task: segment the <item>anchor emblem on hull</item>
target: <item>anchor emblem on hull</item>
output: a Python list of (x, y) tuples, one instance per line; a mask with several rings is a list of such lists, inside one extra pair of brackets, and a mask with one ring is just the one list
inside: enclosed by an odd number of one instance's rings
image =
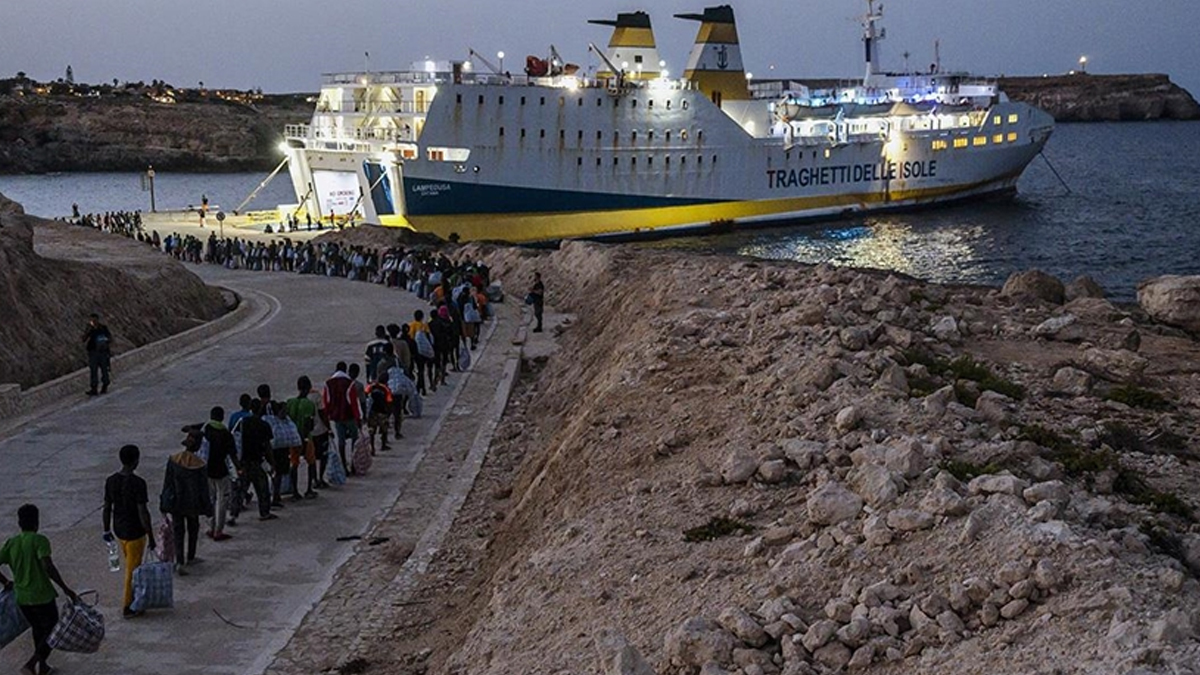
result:
[(727, 45), (721, 45), (717, 50), (717, 64), (719, 69), (724, 70), (729, 66), (728, 49)]

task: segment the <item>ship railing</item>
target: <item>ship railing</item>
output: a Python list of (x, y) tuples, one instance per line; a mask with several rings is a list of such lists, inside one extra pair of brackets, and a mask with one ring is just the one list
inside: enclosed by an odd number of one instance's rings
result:
[(382, 71), (380, 72), (355, 72), (327, 73), (322, 76), (322, 84), (327, 85), (353, 85), (382, 84), (435, 84), (446, 80), (447, 74), (442, 73), (419, 71)]
[(398, 142), (408, 142), (415, 141), (416, 135), (411, 126), (396, 128), (343, 128), (306, 125), (285, 125), (285, 137), (291, 138), (311, 140), (350, 141), (354, 142), (371, 141)]

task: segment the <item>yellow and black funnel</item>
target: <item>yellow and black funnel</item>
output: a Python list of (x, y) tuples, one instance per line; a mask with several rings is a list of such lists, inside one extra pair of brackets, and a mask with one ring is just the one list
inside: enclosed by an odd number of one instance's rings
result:
[(726, 100), (747, 100), (751, 98), (744, 69), (733, 10), (730, 5), (706, 8), (702, 14), (677, 14), (676, 18), (697, 21), (701, 24), (684, 76), (688, 80), (696, 83), (707, 96), (719, 105)]
[[(590, 20), (590, 24), (611, 26), (615, 29), (609, 42), (606, 56), (613, 66), (624, 71), (627, 79), (654, 79), (660, 76), (660, 60), (649, 14), (640, 12), (618, 14), (617, 20)], [(597, 75), (602, 78), (615, 76), (606, 66)]]

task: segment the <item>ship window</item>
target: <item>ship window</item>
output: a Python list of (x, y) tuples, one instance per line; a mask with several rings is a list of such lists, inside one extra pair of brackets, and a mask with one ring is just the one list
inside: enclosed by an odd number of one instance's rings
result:
[(539, 134), (540, 134), (539, 137), (544, 139), (545, 137), (545, 129), (540, 129)]
[(956, 148), (966, 148), (968, 145), (968, 139), (964, 137), (954, 139), (953, 146)]
[(613, 163), (614, 167), (618, 165), (619, 163), (619, 157), (615, 156), (613, 158)]
[(634, 108), (636, 108), (638, 103), (637, 99), (633, 99), (631, 103), (631, 107)]
[(584, 103), (584, 101), (582, 97), (577, 100), (578, 102), (578, 107), (582, 107)]
[(502, 95), (498, 97), (498, 105), (503, 105), (504, 103), (504, 96)]
[(613, 141), (614, 145), (618, 143), (619, 141), (619, 132), (614, 130), (613, 135)]
[(526, 129), (522, 128), (520, 132), (520, 136), (522, 139), (526, 137)]
[(579, 142), (582, 142), (584, 133), (583, 130), (579, 130), (578, 133), (577, 138)]
[(688, 137), (688, 130), (683, 128), (680, 132), (680, 140), (683, 141), (687, 141)]
[(524, 106), (526, 103), (526, 98), (527, 97), (523, 96), (521, 97), (520, 98), (520, 105)]
[(831, 153), (830, 149), (826, 148), (824, 151), (824, 156), (827, 160), (831, 157)]
[(597, 167), (601, 166), (601, 161), (602, 161), (600, 157), (597, 157), (596, 160), (596, 165)]
[(643, 56), (641, 55), (635, 55), (634, 58), (635, 64), (639, 64), (643, 63)]
[(582, 156), (581, 156), (577, 158), (577, 166), (582, 166), (583, 160)]
[(462, 104), (462, 95), (463, 94), (460, 93), (456, 94), (456, 103), (460, 105)]
[(631, 132), (631, 141), (636, 143), (637, 139), (637, 133), (639, 133), (635, 130)]
[(1018, 138), (1018, 134), (1015, 132), (1010, 132), (1007, 136), (1007, 141), (1011, 143), (1012, 142), (1016, 142)]
[(564, 142), (565, 138), (565, 129), (560, 129), (559, 136), (559, 140)]
[(987, 138), (982, 136), (980, 137), (975, 137), (972, 141), (972, 145), (976, 147), (983, 146), (987, 144)]
[(602, 140), (602, 131), (598, 130), (596, 133), (596, 137), (598, 141)]
[(654, 157), (650, 155), (647, 159), (647, 163), (649, 166), (653, 166), (654, 161)]
[(653, 141), (655, 133), (653, 130), (649, 130), (651, 131), (648, 131), (648, 140)]
[(992, 139), (993, 144), (1002, 144), (1004, 141), (1004, 134), (995, 134)]
[(995, 115), (993, 118), (993, 125), (997, 126), (1001, 125), (1002, 121), (1002, 117), (999, 115)]
[(669, 111), (670, 110), (672, 106), (672, 102), (671, 100), (667, 100), (666, 103), (666, 107)]
[(478, 104), (483, 106), (484, 102), (484, 97), (483, 95), (479, 95), (478, 100)]
[(686, 156), (681, 156), (680, 161), (681, 166), (687, 165), (686, 164)]
[(565, 97), (559, 97), (559, 106), (561, 107), (565, 106)]
[(637, 159), (636, 157), (632, 157), (631, 160), (631, 166), (636, 167), (637, 163)]
[(712, 157), (712, 162), (714, 165), (717, 161), (718, 156), (714, 154)]
[(597, 97), (599, 98), (595, 99), (597, 100), (597, 105), (599, 108), (602, 104), (602, 98)]
[(670, 130), (669, 130), (665, 132), (665, 140), (670, 143), (672, 133)]
[(703, 155), (698, 155), (697, 158), (697, 165), (702, 164), (703, 160)]
[(785, 153), (785, 159), (788, 161), (790, 161), (791, 157), (791, 155), (790, 151), (789, 151)]
[(647, 107), (652, 108), (654, 107), (654, 100), (650, 98), (647, 102)]
[(697, 133), (697, 141), (702, 143), (703, 139), (703, 130), (699, 130)]
[(670, 156), (666, 156), (664, 160), (665, 164), (668, 168), (670, 166), (671, 160)]
[(947, 141), (942, 139), (932, 140), (932, 149), (936, 151), (943, 150), (947, 149), (948, 145)]
[(1019, 114), (1010, 114), (1008, 117), (1008, 124), (1017, 124), (1019, 121)]
[(502, 125), (499, 129), (499, 135), (500, 137), (504, 137), (505, 133), (505, 129)]
[(615, 98), (613, 100), (614, 105), (614, 109), (619, 107), (620, 101), (619, 99)]
[(540, 100), (539, 105), (544, 106), (545, 104), (545, 97), (540, 97)]

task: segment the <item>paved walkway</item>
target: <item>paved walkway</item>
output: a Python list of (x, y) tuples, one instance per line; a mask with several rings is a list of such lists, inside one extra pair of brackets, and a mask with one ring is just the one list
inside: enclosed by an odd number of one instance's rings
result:
[[(247, 274), (203, 265), (193, 268), (208, 282), (233, 288), (262, 309), (245, 324), (196, 351), (149, 373), (115, 373), (111, 393), (93, 400), (79, 398), (0, 439), (0, 537), (15, 531), (15, 511), (20, 504), (33, 501), (43, 509), (42, 531), (52, 540), (56, 562), (75, 589), (99, 588), (109, 632), (103, 649), (96, 655), (57, 654), (51, 659), (63, 673), (116, 674), (169, 673), (173, 675), (262, 672), (331, 583), (333, 572), (355, 550), (356, 542), (337, 542), (336, 537), (363, 534), (395, 503), (445, 412), (461, 375), (426, 400), (424, 418), (405, 421), (405, 438), (390, 452), (377, 457), (370, 476), (324, 492), (320, 499), (288, 505), (277, 522), (261, 523), (251, 518), (234, 530), (235, 539), (218, 545), (202, 537), (198, 553), (204, 560), (189, 577), (176, 580), (176, 608), (131, 621), (119, 619), (120, 575), (108, 573), (101, 533), (102, 486), (106, 476), (119, 468), (115, 453), (123, 443), (137, 443), (144, 453), (140, 473), (149, 482), (153, 514), (167, 456), (180, 448), (182, 424), (202, 421), (213, 404), (235, 409), (237, 396), (266, 381), (278, 399), (293, 395), (296, 376), (307, 373), (317, 384), (331, 373), (335, 361), (358, 359), (376, 324), (403, 320), (424, 305), (411, 294), (370, 284), (288, 274)], [(0, 672), (15, 672), (27, 656), (29, 638), (24, 636), (0, 652)]]

